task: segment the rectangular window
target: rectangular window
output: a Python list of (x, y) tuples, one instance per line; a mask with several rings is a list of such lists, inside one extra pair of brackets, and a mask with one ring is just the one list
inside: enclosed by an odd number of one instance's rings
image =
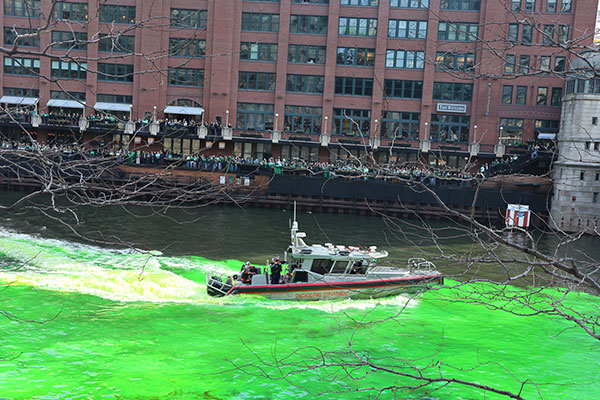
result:
[(7, 16), (25, 17), (34, 18), (39, 18), (40, 14), (40, 0), (4, 0), (4, 15)]
[(241, 42), (240, 47), (240, 59), (243, 60), (266, 61), (273, 62), (277, 61), (277, 57), (278, 45), (274, 43), (263, 43)]
[(239, 82), (238, 87), (242, 90), (253, 90), (274, 91), (276, 83), (276, 73), (271, 73), (257, 72), (255, 71), (249, 72), (239, 71)]
[(522, 142), (524, 120), (516, 118), (500, 118), (500, 143), (507, 145), (520, 145)]
[(12, 57), (4, 56), (4, 73), (6, 74), (21, 75), (38, 76), (40, 71), (40, 60), (35, 58), (30, 58)]
[(202, 39), (174, 38), (169, 38), (169, 55), (179, 57), (204, 57), (206, 53), (206, 40)]
[(207, 21), (207, 11), (205, 10), (185, 9), (171, 8), (170, 13), (170, 25), (174, 27), (205, 29)]
[(285, 108), (284, 131), (287, 132), (311, 134), (317, 134), (321, 133), (322, 113), (322, 107), (294, 106), (286, 105)]
[(480, 11), (480, 6), (481, 0), (441, 0), (440, 5), (441, 10), (452, 10), (473, 11)]
[(88, 20), (88, 3), (76, 3), (60, 1), (57, 1), (54, 6), (52, 15), (53, 19), (59, 20), (63, 20), (84, 22)]
[(429, 0), (390, 0), (390, 7), (399, 8), (425, 8), (425, 9), (429, 7)]
[[(329, 0), (292, 0), (291, 3), (294, 4), (329, 4)], [(243, 0), (246, 1), (263, 1), (275, 2), (279, 3), (279, 0)]]
[(579, 179), (582, 180), (586, 179), (585, 178), (585, 172), (586, 171), (582, 170), (581, 169)]
[(186, 86), (203, 87), (204, 73), (204, 69), (190, 68), (169, 68), (168, 73), (168, 84), (176, 86)]
[(473, 84), (467, 83), (436, 82), (434, 82), (433, 95), (433, 100), (446, 100), (466, 102), (472, 102)]
[(513, 90), (513, 86), (508, 85), (504, 85), (502, 88), (502, 104), (512, 104)]
[(515, 73), (515, 57), (516, 57), (513, 53), (513, 55), (508, 54), (510, 55), (506, 55), (505, 59), (504, 74), (506, 75), (510, 75)]
[[(34, 29), (24, 28), (4, 27), (4, 45), (12, 48), (16, 41), (17, 43), (17, 47), (39, 47), (40, 41), (39, 33), (36, 33)], [(20, 36), (23, 35), (29, 35), (34, 33), (34, 36)]]
[(394, 138), (406, 140), (419, 140), (420, 117), (420, 113), (411, 112), (389, 111), (383, 111), (382, 115), (381, 136), (387, 138)]
[(519, 58), (518, 73), (522, 75), (526, 75), (529, 74), (530, 64), (530, 56), (528, 55), (520, 55)]
[(392, 38), (411, 39), (427, 39), (427, 21), (413, 20), (402, 20), (390, 19), (388, 22), (388, 37)]
[(570, 13), (572, 10), (572, 0), (562, 0), (561, 3), (561, 13)]
[(57, 61), (53, 60), (51, 63), (51, 77), (57, 78), (70, 79), (86, 79), (86, 75), (87, 63), (66, 62), (62, 61)]
[(565, 71), (566, 57), (564, 56), (557, 56), (555, 57), (554, 70), (556, 72), (563, 72)]
[(527, 86), (517, 86), (516, 90), (515, 103), (515, 104), (520, 105), (526, 105), (527, 99)]
[(326, 35), (328, 30), (328, 16), (300, 15), (290, 15), (290, 33), (314, 34), (319, 35)]
[(522, 38), (521, 40), (523, 44), (530, 44), (532, 43), (533, 33), (533, 27), (534, 26), (525, 24), (522, 28)]
[(324, 76), (310, 75), (287, 74), (286, 91), (290, 92), (313, 93), (323, 93), (324, 87)]
[(469, 138), (470, 120), (470, 116), (460, 115), (454, 115), (432, 114), (431, 119), (430, 140), (434, 142), (459, 143), (468, 143)]
[(517, 42), (518, 40), (519, 24), (508, 24), (507, 40), (510, 42)]
[(336, 65), (374, 66), (375, 61), (375, 48), (366, 48), (344, 47), (337, 47)]
[(261, 13), (256, 13), (242, 12), (242, 31), (270, 32), (279, 32), (279, 24), (280, 18), (279, 14)]
[(416, 69), (423, 69), (425, 61), (425, 54), (423, 51), (403, 50), (390, 50), (388, 49), (386, 53), (386, 68), (393, 68)]
[(375, 37), (377, 34), (377, 18), (362, 18), (340, 17), (338, 27), (338, 34), (342, 36), (356, 36)]
[(87, 32), (56, 31), (52, 31), (51, 33), (52, 47), (56, 49), (64, 49), (87, 50)]
[(525, 0), (525, 12), (534, 12), (536, 7), (536, 4), (535, 0)]
[(455, 71), (462, 71), (471, 72), (474, 70), (475, 62), (475, 53), (463, 53), (441, 52), (436, 53), (436, 69), (440, 70)]
[(511, 0), (510, 5), (510, 10), (513, 11), (521, 11), (521, 1), (523, 0)]
[(360, 6), (378, 6), (379, 2), (379, 0), (341, 0), (340, 3), (341, 5)]
[(546, 73), (550, 72), (550, 68), (551, 56), (540, 56), (540, 72)]
[(542, 44), (547, 45), (554, 43), (554, 29), (555, 29), (554, 25), (544, 25), (543, 28)]
[(386, 79), (384, 82), (384, 93), (386, 97), (395, 98), (418, 99), (422, 99), (423, 81), (401, 80), (394, 80)]
[(99, 51), (115, 53), (133, 53), (135, 46), (135, 36), (131, 35), (124, 35), (104, 34), (100, 34), (100, 40), (98, 43), (98, 49)]
[(372, 96), (373, 84), (373, 79), (365, 78), (343, 77), (335, 77), (335, 94), (342, 95), (368, 96)]
[(333, 108), (333, 118), (332, 135), (367, 137), (369, 137), (371, 114), (371, 110), (353, 109), (349, 109)]
[(293, 63), (323, 64), (325, 64), (326, 56), (326, 47), (324, 46), (303, 45), (299, 44), (290, 44), (288, 48), (288, 62)]
[(546, 12), (551, 13), (556, 13), (557, 9), (557, 0), (547, 0), (546, 3)]
[(39, 97), (39, 89), (34, 89), (18, 88), (4, 87), (3, 90), (3, 95), (7, 96), (24, 97), (30, 97), (34, 98)]
[(561, 106), (562, 98), (563, 88), (559, 87), (553, 87), (551, 93), (551, 98), (550, 105), (553, 106)]
[(274, 104), (241, 103), (237, 103), (236, 124), (237, 129), (254, 130), (260, 131), (271, 130), (273, 129), (274, 108)]
[(132, 64), (125, 64), (103, 63), (98, 63), (98, 81), (128, 82), (133, 82), (134, 72), (134, 68)]
[(594, 203), (598, 203), (599, 195), (599, 193), (597, 192), (593, 192), (592, 201)]
[(557, 37), (559, 44), (564, 44), (568, 41), (569, 31), (569, 26), (567, 25), (558, 25)]
[(538, 87), (537, 90), (536, 105), (541, 106), (547, 106), (548, 88), (546, 87)]
[(556, 120), (537, 120), (536, 118), (535, 123), (535, 131), (536, 137), (535, 135), (536, 139), (540, 133), (558, 133), (559, 131), (559, 127), (560, 121)]
[(439, 22), (438, 27), (438, 40), (451, 41), (459, 41), (463, 42), (476, 41), (478, 38), (478, 24), (476, 23), (441, 22)]
[(67, 92), (60, 90), (51, 90), (50, 93), (50, 99), (73, 100), (79, 101), (81, 102), (85, 102), (86, 96), (84, 92)]
[(99, 7), (99, 21), (103, 23), (115, 23), (130, 24), (134, 24), (136, 20), (136, 6), (131, 6), (111, 5), (101, 4)]
[(134, 98), (130, 95), (108, 94), (97, 94), (96, 99), (99, 102), (113, 103), (126, 104), (132, 104), (132, 99)]

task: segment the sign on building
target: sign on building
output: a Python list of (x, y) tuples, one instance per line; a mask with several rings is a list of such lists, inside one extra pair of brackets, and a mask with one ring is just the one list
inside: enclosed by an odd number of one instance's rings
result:
[(444, 103), (437, 103), (436, 110), (438, 112), (459, 113), (467, 114), (467, 106), (466, 104)]

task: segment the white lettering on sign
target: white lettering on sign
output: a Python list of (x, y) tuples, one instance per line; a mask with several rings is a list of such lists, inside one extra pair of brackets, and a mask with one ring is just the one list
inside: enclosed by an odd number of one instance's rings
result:
[(462, 113), (466, 113), (467, 111), (467, 105), (463, 104), (445, 103), (437, 103), (436, 110), (438, 112)]

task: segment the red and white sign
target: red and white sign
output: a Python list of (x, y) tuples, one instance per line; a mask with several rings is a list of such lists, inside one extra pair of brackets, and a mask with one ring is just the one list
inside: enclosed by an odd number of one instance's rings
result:
[(530, 211), (528, 205), (521, 205), (509, 204), (507, 208), (506, 217), (506, 227), (518, 227), (525, 228), (529, 227), (530, 221)]

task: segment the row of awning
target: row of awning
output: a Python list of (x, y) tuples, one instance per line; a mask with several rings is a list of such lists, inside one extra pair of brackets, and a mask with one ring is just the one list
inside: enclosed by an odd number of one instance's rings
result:
[[(198, 107), (172, 106), (167, 106), (164, 110), (165, 114), (191, 115), (196, 116), (200, 116), (204, 113), (204, 108)], [(115, 103), (97, 102), (93, 107), (95, 110), (102, 111), (125, 112), (131, 112), (132, 104)], [(11, 96), (2, 96), (0, 99), (1, 104), (32, 106), (38, 103), (38, 98)], [(47, 104), (47, 107), (70, 108), (85, 109), (85, 103), (73, 100), (55, 99), (50, 99)]]

